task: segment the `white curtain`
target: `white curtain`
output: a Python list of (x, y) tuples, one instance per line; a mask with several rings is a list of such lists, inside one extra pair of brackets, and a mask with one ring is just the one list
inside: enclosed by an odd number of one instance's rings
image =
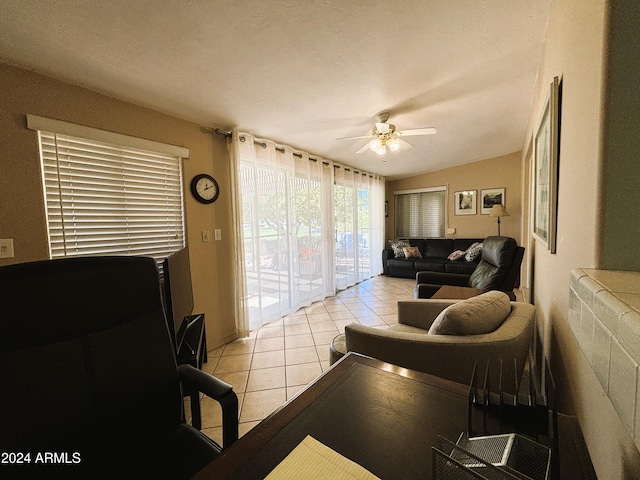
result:
[[(319, 300), (335, 294), (337, 288), (344, 288), (382, 271), (380, 255), (383, 241), (383, 179), (350, 171), (350, 179), (334, 183), (335, 177), (342, 168), (324, 159), (263, 139), (254, 138), (251, 134), (234, 131), (231, 150), (235, 179), (235, 220), (239, 246), (237, 264), (243, 275), (237, 275), (238, 289), (238, 331), (243, 334)], [(344, 267), (337, 258), (348, 258), (348, 278), (337, 271)], [(344, 243), (337, 242), (338, 237), (356, 248), (338, 251)], [(377, 254), (372, 256), (372, 248), (376, 248)], [(373, 220), (374, 214), (381, 218)]]
[(379, 177), (344, 166), (336, 166), (334, 192), (336, 228), (336, 255), (335, 270), (336, 288), (341, 290), (379, 274), (382, 270), (381, 252), (383, 248), (384, 219), (383, 215), (384, 181)]
[[(232, 140), (229, 144), (231, 183), (233, 230), (233, 251), (235, 252), (234, 265), (235, 274), (232, 279), (234, 283), (235, 303), (235, 318), (237, 331), (240, 337), (246, 337), (250, 335), (249, 319), (246, 301), (247, 297), (246, 289), (245, 260), (243, 245), (243, 225), (241, 196), (239, 175), (240, 171), (240, 143)], [(238, 138), (238, 133), (236, 129), (232, 133), (232, 138)]]

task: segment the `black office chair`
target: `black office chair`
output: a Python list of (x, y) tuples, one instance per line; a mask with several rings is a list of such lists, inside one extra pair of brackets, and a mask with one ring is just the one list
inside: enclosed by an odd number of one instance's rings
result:
[(153, 259), (140, 257), (87, 257), (44, 261), (0, 267), (0, 378), (3, 386), (0, 395), (0, 451), (30, 453), (30, 464), (14, 466), (9, 470), (0, 465), (0, 474), (28, 478), (40, 473), (49, 477), (59, 474), (67, 478), (190, 478), (222, 451), (218, 444), (185, 422), (181, 385), (189, 385), (221, 403), (223, 414), (223, 444), (225, 448), (238, 439), (238, 400), (231, 386), (189, 365), (178, 366), (163, 309), (158, 272)]

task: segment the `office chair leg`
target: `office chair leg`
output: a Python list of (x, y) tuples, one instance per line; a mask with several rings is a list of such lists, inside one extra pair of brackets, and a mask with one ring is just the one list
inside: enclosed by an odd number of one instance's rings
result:
[(199, 393), (195, 392), (190, 395), (191, 412), (192, 420), (192, 426), (197, 429), (201, 430), (202, 423)]

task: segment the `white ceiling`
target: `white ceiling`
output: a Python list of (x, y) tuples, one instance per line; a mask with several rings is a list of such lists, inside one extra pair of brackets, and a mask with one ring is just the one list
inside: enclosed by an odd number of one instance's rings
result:
[[(230, 130), (234, 125), (259, 137), (267, 138), (392, 179), (521, 151), (539, 59), (541, 55), (551, 0), (397, 0), (392, 2), (353, 0), (0, 0), (0, 60), (208, 126)], [(401, 129), (436, 127), (439, 134), (407, 138), (416, 147), (388, 155), (385, 163), (373, 152), (354, 154), (367, 140), (334, 140), (340, 137), (368, 134), (379, 111), (391, 111), (389, 122)]]

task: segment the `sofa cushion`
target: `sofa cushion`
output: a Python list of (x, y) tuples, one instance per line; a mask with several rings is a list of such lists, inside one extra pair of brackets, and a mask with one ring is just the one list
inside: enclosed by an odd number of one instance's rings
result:
[(436, 335), (478, 335), (493, 332), (501, 325), (511, 312), (511, 304), (507, 294), (499, 291), (491, 291), (451, 305), (442, 311), (435, 319), (429, 330), (429, 334)]
[(421, 271), (444, 272), (445, 268), (446, 258), (423, 257), (425, 258), (415, 260), (414, 266), (417, 272)]
[(389, 259), (387, 262), (388, 268), (396, 270), (405, 270), (414, 271), (415, 268), (414, 263), (414, 259), (398, 258), (394, 259)]
[(453, 241), (450, 239), (427, 239), (425, 242), (423, 257), (434, 257), (439, 258), (446, 259), (448, 255), (452, 252)]
[(447, 261), (445, 264), (445, 272), (449, 273), (453, 273), (470, 275), (473, 273), (479, 262), (479, 260), (469, 262), (463, 259), (462, 260), (452, 261)]
[(408, 259), (421, 259), (422, 257), (421, 253), (418, 247), (417, 246), (415, 247), (404, 247), (403, 249), (405, 258)]

